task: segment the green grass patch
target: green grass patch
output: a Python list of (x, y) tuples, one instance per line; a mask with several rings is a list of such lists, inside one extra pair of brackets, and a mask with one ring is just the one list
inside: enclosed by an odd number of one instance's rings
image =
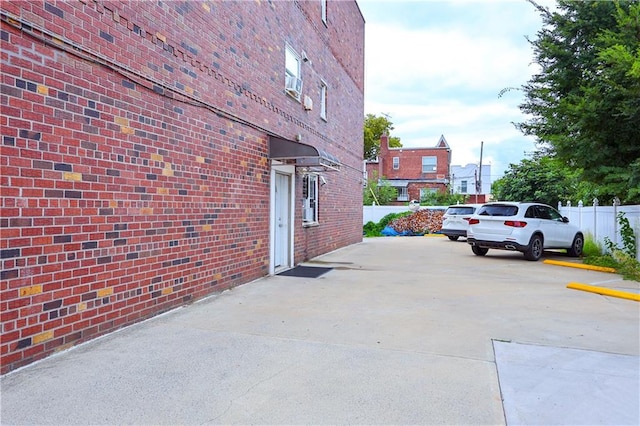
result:
[(586, 235), (583, 251), (583, 262), (590, 265), (614, 268), (626, 280), (640, 281), (640, 262), (622, 251), (616, 250), (612, 253), (604, 253), (601, 246), (589, 235)]

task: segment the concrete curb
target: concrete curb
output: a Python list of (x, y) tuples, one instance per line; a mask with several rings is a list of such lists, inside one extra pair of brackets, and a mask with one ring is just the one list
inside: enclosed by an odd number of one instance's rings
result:
[(579, 263), (567, 262), (563, 261), (559, 261), (547, 259), (542, 262), (544, 263), (553, 265), (570, 267), (589, 270), (604, 272), (611, 273), (616, 273), (617, 271), (616, 269), (608, 267), (604, 267), (600, 266), (590, 265)]
[(637, 301), (640, 302), (640, 294), (636, 294), (594, 286), (580, 283), (572, 282), (567, 285), (567, 288), (585, 291), (613, 297)]

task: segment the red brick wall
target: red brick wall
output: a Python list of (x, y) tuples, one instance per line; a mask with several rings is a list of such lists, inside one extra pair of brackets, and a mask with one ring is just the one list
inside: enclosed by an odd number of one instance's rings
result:
[[(268, 133), (292, 139), (297, 133), (308, 143), (333, 153), (344, 165), (341, 172), (326, 174), (329, 183), (321, 189), (320, 227), (306, 229), (297, 211), (295, 260), (311, 257), (361, 240), (361, 180), (363, 104), (363, 72), (357, 58), (345, 63), (362, 51), (364, 24), (355, 2), (330, 2), (329, 25), (325, 27), (308, 2), (111, 2), (83, 0), (63, 2), (2, 2), (2, 146), (2, 203), (0, 215), (2, 267), (0, 289), (2, 373), (70, 346), (220, 290), (250, 281), (269, 273), (270, 162), (268, 158)], [(320, 77), (329, 83), (328, 121), (320, 120), (318, 108), (306, 112), (300, 103), (284, 93), (284, 42), (308, 53), (314, 64), (303, 68), (304, 94), (318, 97)], [(340, 43), (332, 32), (351, 28), (349, 43)]]
[[(450, 175), (449, 171), (451, 152), (449, 148), (440, 147), (426, 148), (388, 148), (388, 136), (382, 135), (380, 143), (379, 163), (368, 163), (366, 167), (370, 177), (378, 170), (378, 175), (387, 179), (416, 180), (407, 186), (408, 200), (420, 200), (420, 192), (422, 188), (431, 188), (446, 192)], [(435, 172), (422, 173), (422, 156), (437, 156), (437, 167)], [(393, 157), (399, 157), (399, 169), (393, 169)], [(399, 201), (392, 204), (406, 204), (408, 201)]]
[[(391, 148), (383, 161), (383, 175), (389, 179), (449, 179), (449, 150), (444, 148)], [(437, 156), (437, 168), (436, 172), (422, 173), (422, 156)], [(399, 157), (399, 169), (393, 169), (393, 157)]]

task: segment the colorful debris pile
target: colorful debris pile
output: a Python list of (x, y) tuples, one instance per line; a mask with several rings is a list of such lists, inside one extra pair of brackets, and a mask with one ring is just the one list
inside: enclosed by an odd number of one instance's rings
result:
[(400, 235), (420, 235), (430, 233), (435, 233), (441, 231), (444, 212), (443, 210), (425, 209), (421, 209), (407, 216), (397, 218), (389, 222), (388, 226), (392, 228)]

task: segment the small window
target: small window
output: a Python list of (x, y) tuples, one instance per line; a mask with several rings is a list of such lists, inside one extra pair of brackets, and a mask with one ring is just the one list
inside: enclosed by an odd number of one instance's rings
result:
[(468, 188), (467, 185), (467, 180), (462, 180), (460, 186), (460, 192), (464, 194), (467, 193)]
[(393, 168), (394, 170), (398, 170), (400, 166), (400, 158), (398, 157), (393, 157)]
[(318, 175), (314, 174), (305, 174), (303, 177), (303, 184), (302, 188), (303, 192), (303, 224), (318, 223)]
[(322, 21), (326, 26), (327, 22), (327, 0), (321, 0), (321, 17)]
[(327, 83), (323, 81), (321, 81), (320, 102), (320, 115), (322, 119), (326, 121), (327, 119)]
[(408, 188), (406, 187), (397, 187), (397, 200), (400, 201), (407, 201), (409, 200), (408, 193)]
[(562, 215), (556, 210), (550, 207), (548, 207), (549, 214), (552, 220), (562, 222), (564, 222), (564, 219)]
[(435, 188), (430, 188), (426, 187), (420, 189), (420, 198), (421, 200), (425, 200), (429, 195), (437, 193), (437, 189)]
[(299, 55), (291, 47), (287, 45), (285, 49), (285, 91), (300, 100), (302, 86), (301, 73), (301, 60)]
[(436, 172), (437, 168), (437, 157), (433, 156), (424, 156), (426, 157), (422, 157), (422, 172), (425, 173), (431, 173)]

